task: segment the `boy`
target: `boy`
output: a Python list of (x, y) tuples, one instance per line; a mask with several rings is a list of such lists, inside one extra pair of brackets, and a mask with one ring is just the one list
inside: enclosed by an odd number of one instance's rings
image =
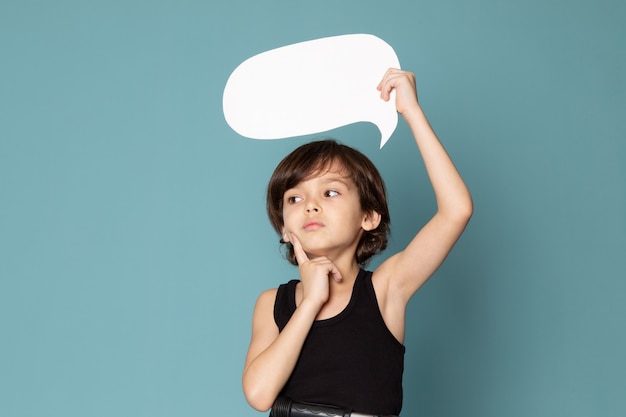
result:
[(331, 405), (359, 413), (397, 415), (401, 410), (402, 394), (401, 383), (403, 362), (406, 306), (411, 297), (442, 263), (463, 231), (472, 214), (473, 206), (469, 191), (429, 124), (418, 102), (414, 74), (397, 69), (389, 69), (378, 86), (382, 100), (389, 100), (391, 91), (396, 90), (396, 108), (410, 127), (423, 159), (436, 196), (438, 211), (417, 234), (404, 250), (390, 257), (371, 273), (361, 268), (370, 257), (385, 248), (389, 218), (382, 181), (373, 165), (361, 153), (333, 142), (319, 142), (301, 147), (285, 158), (274, 172), (268, 188), (268, 214), (273, 225), (288, 246), (288, 258), (299, 267), (300, 279), (262, 293), (255, 307), (251, 340), (243, 373), (243, 388), (247, 400), (256, 410), (267, 411), (279, 396), (286, 396), (295, 401)]

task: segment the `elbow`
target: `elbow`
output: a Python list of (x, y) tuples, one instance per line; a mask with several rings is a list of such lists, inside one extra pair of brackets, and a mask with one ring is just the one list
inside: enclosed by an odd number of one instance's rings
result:
[(442, 199), (437, 201), (438, 213), (440, 214), (452, 224), (464, 226), (469, 222), (473, 214), (474, 209), (473, 200), (467, 188), (451, 195), (450, 198)]
[(261, 386), (254, 388), (248, 387), (244, 384), (243, 390), (245, 398), (249, 405), (257, 411), (262, 412), (267, 412), (272, 406), (275, 400), (275, 395), (274, 397), (263, 389), (263, 387)]
[(465, 219), (466, 224), (470, 220), (473, 214), (474, 209), (472, 196), (466, 187), (463, 198), (461, 198), (458, 204), (458, 209), (460, 217)]
[(273, 401), (268, 401), (261, 398), (255, 398), (251, 396), (246, 396), (246, 399), (248, 403), (251, 407), (257, 411), (262, 412), (266, 412), (270, 410), (273, 404)]
[(473, 214), (473, 202), (470, 196), (468, 194), (467, 198), (457, 201), (452, 210), (448, 210), (448, 218), (456, 224), (460, 224), (464, 226), (469, 222)]
[(464, 203), (460, 205), (459, 211), (459, 215), (463, 220), (464, 218), (465, 223), (468, 223), (471, 218), (473, 214), (474, 208), (472, 199), (469, 195), (468, 197)]

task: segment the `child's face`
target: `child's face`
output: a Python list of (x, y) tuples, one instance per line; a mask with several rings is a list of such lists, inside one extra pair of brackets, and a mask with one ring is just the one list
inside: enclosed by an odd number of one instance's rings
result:
[(327, 169), (323, 170), (298, 184), (293, 188), (286, 191), (283, 197), (283, 239), (289, 242), (289, 233), (295, 234), (307, 254), (311, 257), (327, 256), (331, 259), (344, 254), (348, 251), (355, 253), (358, 242), (364, 230), (371, 230), (377, 226), (372, 220), (372, 216), (367, 214), (362, 211), (357, 187), (340, 164), (334, 163)]

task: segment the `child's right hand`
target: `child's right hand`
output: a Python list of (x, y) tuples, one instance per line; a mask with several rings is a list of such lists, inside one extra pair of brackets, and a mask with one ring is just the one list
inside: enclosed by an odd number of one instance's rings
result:
[(290, 233), (290, 240), (294, 248), (294, 253), (298, 263), (303, 290), (303, 296), (302, 301), (308, 300), (308, 302), (312, 302), (318, 305), (320, 309), (328, 301), (330, 294), (330, 288), (329, 279), (333, 279), (338, 282), (342, 282), (342, 277), (338, 269), (331, 260), (325, 257), (321, 257), (309, 259), (306, 253), (303, 249), (297, 237), (292, 233)]

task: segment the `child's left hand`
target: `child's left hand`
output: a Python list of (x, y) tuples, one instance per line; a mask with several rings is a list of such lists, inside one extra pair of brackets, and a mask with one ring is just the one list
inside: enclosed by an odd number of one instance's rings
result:
[(380, 92), (380, 97), (385, 101), (389, 101), (391, 91), (395, 89), (396, 93), (396, 108), (399, 113), (403, 114), (411, 108), (419, 107), (416, 89), (415, 77), (413, 73), (394, 68), (390, 68), (383, 77), (377, 88)]

